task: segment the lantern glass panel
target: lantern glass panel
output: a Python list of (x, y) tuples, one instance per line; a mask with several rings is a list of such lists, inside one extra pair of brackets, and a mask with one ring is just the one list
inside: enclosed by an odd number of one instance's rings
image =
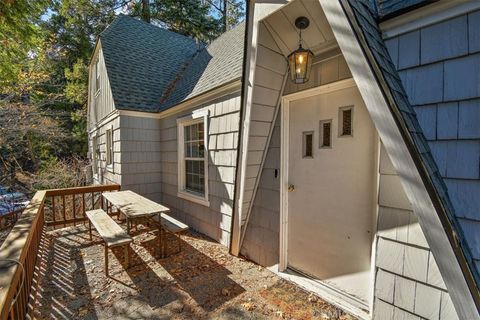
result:
[(300, 47), (288, 57), (289, 61), (291, 77), (293, 82), (298, 84), (302, 84), (308, 81), (310, 76), (312, 60), (313, 58), (313, 54), (310, 50), (306, 50)]

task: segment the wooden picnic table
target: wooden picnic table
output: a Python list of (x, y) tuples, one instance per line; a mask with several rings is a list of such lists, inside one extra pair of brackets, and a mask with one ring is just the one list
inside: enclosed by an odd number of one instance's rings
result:
[(127, 225), (127, 233), (130, 234), (130, 223), (136, 219), (149, 218), (156, 215), (160, 215), (163, 213), (168, 213), (170, 209), (162, 205), (148, 199), (130, 190), (125, 190), (127, 191), (107, 192), (103, 193), (103, 197), (121, 212), (125, 216)]

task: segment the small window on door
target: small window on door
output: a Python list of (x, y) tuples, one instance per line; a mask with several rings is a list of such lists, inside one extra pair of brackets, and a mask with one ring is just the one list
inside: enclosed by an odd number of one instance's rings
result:
[(353, 136), (353, 106), (348, 106), (350, 107), (343, 107), (339, 109), (339, 136)]
[(302, 145), (303, 143), (303, 158), (313, 158), (313, 131), (309, 131), (307, 132), (303, 132)]
[(332, 137), (331, 133), (332, 121), (331, 119), (327, 120), (321, 120), (320, 122), (319, 131), (320, 135), (319, 140), (319, 148), (331, 148), (332, 146)]

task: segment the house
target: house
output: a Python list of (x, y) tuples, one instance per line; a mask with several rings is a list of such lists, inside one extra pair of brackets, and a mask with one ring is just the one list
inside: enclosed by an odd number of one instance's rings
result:
[[(218, 38), (208, 46), (122, 15), (100, 36), (90, 67), (89, 132), (93, 169), (97, 183), (115, 182), (169, 206), (175, 216), (228, 247), (233, 255), (242, 255), (301, 285), (358, 317), (368, 319), (479, 319), (480, 223), (480, 3), (472, 1), (379, 0), (371, 1), (260, 0), (249, 2), (246, 22)], [(309, 81), (291, 82), (304, 69), (289, 68), (289, 57), (298, 47), (301, 35), (301, 44), (313, 52)]]

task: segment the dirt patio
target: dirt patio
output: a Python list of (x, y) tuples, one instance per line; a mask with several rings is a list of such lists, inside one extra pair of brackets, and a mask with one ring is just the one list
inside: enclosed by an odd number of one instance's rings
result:
[(152, 254), (157, 243), (155, 232), (139, 232), (134, 237), (131, 253), (132, 267), (126, 270), (119, 261), (123, 261), (123, 249), (110, 253), (110, 278), (104, 274), (104, 247), (94, 231), (93, 244), (89, 239), (87, 230), (83, 225), (54, 231), (45, 234), (39, 259), (40, 274), (38, 281), (34, 314), (36, 319), (354, 319), (339, 310), (311, 294), (280, 278), (268, 270), (244, 259), (229, 255), (225, 247), (198, 233), (190, 232), (183, 236), (183, 251), (163, 259), (155, 259)]

